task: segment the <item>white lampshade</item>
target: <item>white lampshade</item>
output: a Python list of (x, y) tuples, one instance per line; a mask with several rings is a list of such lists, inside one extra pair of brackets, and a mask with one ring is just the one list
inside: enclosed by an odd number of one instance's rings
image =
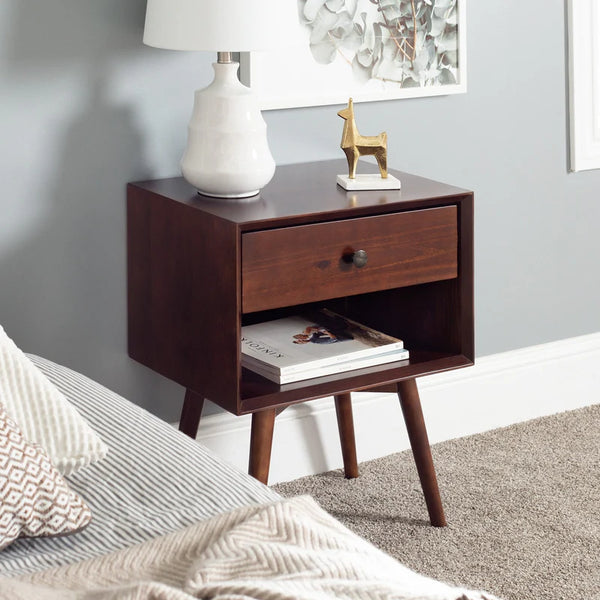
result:
[(290, 39), (294, 37), (298, 22), (297, 4), (296, 0), (148, 0), (143, 42), (148, 45), (165, 49), (195, 51), (254, 51), (267, 50), (289, 45)]

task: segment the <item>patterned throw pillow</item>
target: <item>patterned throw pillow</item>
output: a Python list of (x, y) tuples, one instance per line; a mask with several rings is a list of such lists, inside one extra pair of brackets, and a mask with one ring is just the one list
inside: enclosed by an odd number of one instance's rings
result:
[(66, 481), (52, 464), (43, 448), (29, 443), (24, 437), (15, 422), (10, 419), (2, 405), (0, 405), (0, 550), (19, 537), (37, 537), (61, 535), (78, 531), (87, 525), (91, 518), (90, 510), (81, 497), (70, 489)]
[(68, 475), (75, 471), (103, 458), (107, 452), (107, 447), (85, 420), (61, 393), (14, 343), (0, 325), (0, 396), (8, 414), (18, 425), (27, 439), (40, 445), (45, 449), (56, 468), (63, 474)]

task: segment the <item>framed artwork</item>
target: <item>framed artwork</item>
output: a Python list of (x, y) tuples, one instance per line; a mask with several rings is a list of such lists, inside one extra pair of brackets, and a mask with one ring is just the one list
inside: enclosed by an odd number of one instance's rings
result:
[(570, 149), (570, 171), (576, 171), (600, 168), (600, 0), (568, 0), (569, 77)]
[(280, 0), (297, 1), (299, 18), (297, 31), (289, 31), (294, 44), (277, 52), (241, 53), (240, 79), (257, 93), (262, 109), (272, 109), (346, 103), (351, 96), (355, 102), (461, 93), (466, 91), (466, 0)]

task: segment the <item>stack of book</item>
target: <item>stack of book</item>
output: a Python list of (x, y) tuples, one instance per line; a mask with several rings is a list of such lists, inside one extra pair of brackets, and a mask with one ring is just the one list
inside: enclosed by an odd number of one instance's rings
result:
[(313, 314), (293, 316), (242, 327), (242, 366), (276, 383), (283, 384), (408, 359), (409, 355), (401, 340), (387, 335), (325, 309), (321, 309)]

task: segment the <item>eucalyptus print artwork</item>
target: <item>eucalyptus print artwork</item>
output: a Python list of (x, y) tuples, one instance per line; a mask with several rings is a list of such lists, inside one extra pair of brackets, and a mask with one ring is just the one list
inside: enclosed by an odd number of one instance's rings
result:
[(370, 81), (380, 81), (399, 88), (413, 88), (450, 85), (458, 83), (459, 20), (458, 15), (458, 0), (298, 0), (300, 18), (303, 25), (309, 29), (310, 50), (315, 61), (325, 66), (341, 58), (350, 67), (356, 84), (364, 84)]

